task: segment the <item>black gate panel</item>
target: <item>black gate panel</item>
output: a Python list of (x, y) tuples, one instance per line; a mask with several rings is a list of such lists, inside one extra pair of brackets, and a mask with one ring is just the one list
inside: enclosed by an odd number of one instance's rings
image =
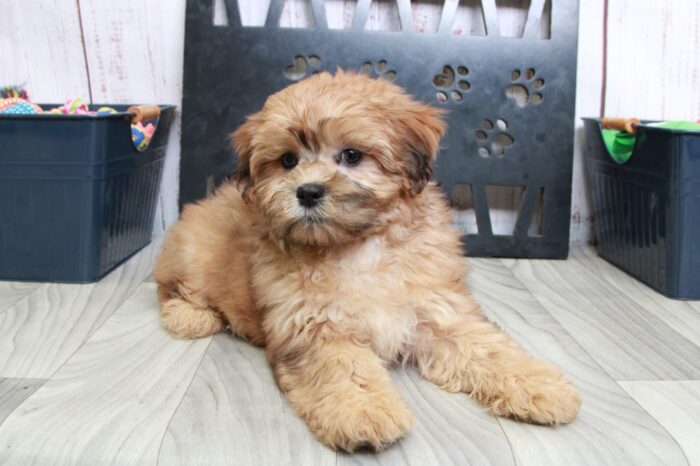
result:
[[(421, 100), (448, 109), (448, 129), (433, 174), (450, 195), (460, 185), (469, 185), (475, 209), (478, 234), (464, 235), (465, 249), (473, 256), (564, 258), (568, 252), (571, 194), (578, 15), (578, 0), (551, 0), (551, 38), (537, 37), (545, 0), (531, 0), (522, 38), (500, 37), (495, 0), (482, 0), (486, 36), (458, 36), (450, 34), (457, 7), (451, 2), (444, 8), (437, 33), (417, 33), (414, 28), (409, 0), (396, 0), (402, 30), (393, 32), (364, 30), (371, 0), (358, 0), (350, 30), (328, 30), (323, 0), (310, 0), (315, 26), (309, 29), (278, 28), (284, 0), (272, 0), (264, 27), (242, 26), (236, 0), (225, 0), (228, 26), (214, 26), (213, 0), (187, 0), (180, 193), (180, 205), (200, 199), (232, 172), (235, 162), (227, 137), (247, 116), (261, 108), (267, 96), (315, 72), (337, 68), (352, 69), (395, 82)], [(486, 192), (486, 186), (511, 186), (523, 188), (522, 202), (512, 235), (493, 235)], [(530, 227), (537, 203), (542, 202), (541, 229)]]

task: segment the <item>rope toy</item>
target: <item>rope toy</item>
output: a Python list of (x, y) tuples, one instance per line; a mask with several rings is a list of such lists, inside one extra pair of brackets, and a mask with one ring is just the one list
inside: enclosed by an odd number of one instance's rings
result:
[(155, 131), (155, 127), (151, 122), (144, 126), (140, 121), (136, 123), (131, 125), (131, 129), (132, 141), (134, 145), (138, 151), (142, 151), (146, 149), (149, 145)]
[(10, 85), (0, 88), (0, 114), (32, 114), (41, 113), (42, 109), (37, 105), (30, 102), (28, 96), (27, 91), (20, 85)]
[[(136, 122), (131, 124), (131, 132), (132, 142), (135, 148), (140, 152), (145, 150), (149, 145), (156, 128), (151, 122), (145, 125), (140, 121)], [(101, 107), (97, 110), (96, 115), (106, 115), (118, 113), (116, 110), (110, 107)]]
[(9, 98), (0, 99), (0, 114), (34, 114), (41, 113), (42, 111), (41, 107), (28, 101), (27, 99), (13, 97)]

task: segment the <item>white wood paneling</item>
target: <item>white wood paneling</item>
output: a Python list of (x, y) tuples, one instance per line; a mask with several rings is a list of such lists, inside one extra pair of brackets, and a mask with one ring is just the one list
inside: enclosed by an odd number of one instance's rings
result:
[(579, 37), (577, 63), (577, 76), (575, 118), (574, 154), (572, 181), (572, 204), (570, 234), (570, 242), (576, 244), (587, 244), (593, 239), (592, 210), (590, 193), (586, 177), (584, 148), (585, 140), (581, 117), (599, 117), (602, 94), (603, 60), (604, 0), (586, 0), (579, 3)]
[(0, 0), (0, 11), (2, 26), (0, 26), (0, 86), (11, 84), (24, 84), (29, 91), (30, 98), (36, 102), (59, 103), (70, 97), (78, 97), (89, 98), (87, 70), (83, 52), (78, 8), (75, 1), (53, 0)]
[(700, 3), (696, 0), (609, 0), (607, 76), (605, 109), (607, 114), (653, 119), (689, 119), (696, 120), (700, 118)]

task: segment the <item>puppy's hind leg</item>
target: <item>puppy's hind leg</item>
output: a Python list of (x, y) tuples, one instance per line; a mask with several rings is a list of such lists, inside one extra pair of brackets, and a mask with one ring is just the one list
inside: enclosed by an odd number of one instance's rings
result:
[(470, 296), (462, 296), (461, 301), (446, 313), (444, 308), (434, 313), (441, 319), (428, 320), (420, 326), (413, 356), (423, 376), (445, 389), (453, 392), (464, 391), (487, 407), (492, 414), (548, 425), (567, 423), (575, 419), (581, 404), (580, 396), (559, 370), (550, 364), (532, 357), (495, 325), (487, 320), (479, 313), (478, 306)]
[(159, 284), (158, 293), (160, 304), (160, 316), (162, 324), (174, 337), (184, 339), (192, 339), (205, 337), (222, 331), (225, 327), (224, 319), (218, 311), (207, 306), (203, 300), (198, 299), (197, 294), (180, 285), (175, 289)]

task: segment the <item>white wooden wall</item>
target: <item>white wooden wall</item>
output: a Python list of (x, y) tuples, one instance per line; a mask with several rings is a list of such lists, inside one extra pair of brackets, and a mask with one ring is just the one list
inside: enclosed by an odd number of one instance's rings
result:
[[(94, 103), (160, 102), (181, 106), (185, 0), (0, 0), (0, 85), (23, 82), (36, 102), (60, 102), (66, 98), (80, 96)], [(605, 0), (580, 0), (580, 16), (576, 116), (598, 116), (603, 108), (608, 115), (625, 115), (656, 119), (700, 119), (700, 3), (696, 0), (608, 0), (607, 48), (603, 47)], [(177, 202), (180, 126), (179, 118), (171, 131), (155, 232), (160, 233), (177, 219)], [(590, 204), (583, 171), (581, 122), (577, 119), (571, 235), (572, 243), (588, 242), (591, 237)], [(501, 33), (514, 35), (525, 19), (523, 6), (528, 0), (498, 0)], [(461, 5), (454, 33), (483, 35), (475, 0), (446, 0)], [(435, 31), (441, 12), (438, 0), (414, 1), (414, 20), (421, 31)], [(326, 0), (330, 26), (339, 28), (351, 23), (353, 0)], [(309, 20), (308, 0), (286, 0), (283, 26), (305, 26)], [(395, 29), (398, 19), (384, 0), (373, 5), (369, 27), (375, 29)], [(243, 0), (242, 18), (251, 24), (262, 23), (270, 0)], [(495, 229), (513, 222), (512, 197), (505, 194), (493, 220)], [(217, 0), (217, 11), (221, 11), (221, 1)]]

